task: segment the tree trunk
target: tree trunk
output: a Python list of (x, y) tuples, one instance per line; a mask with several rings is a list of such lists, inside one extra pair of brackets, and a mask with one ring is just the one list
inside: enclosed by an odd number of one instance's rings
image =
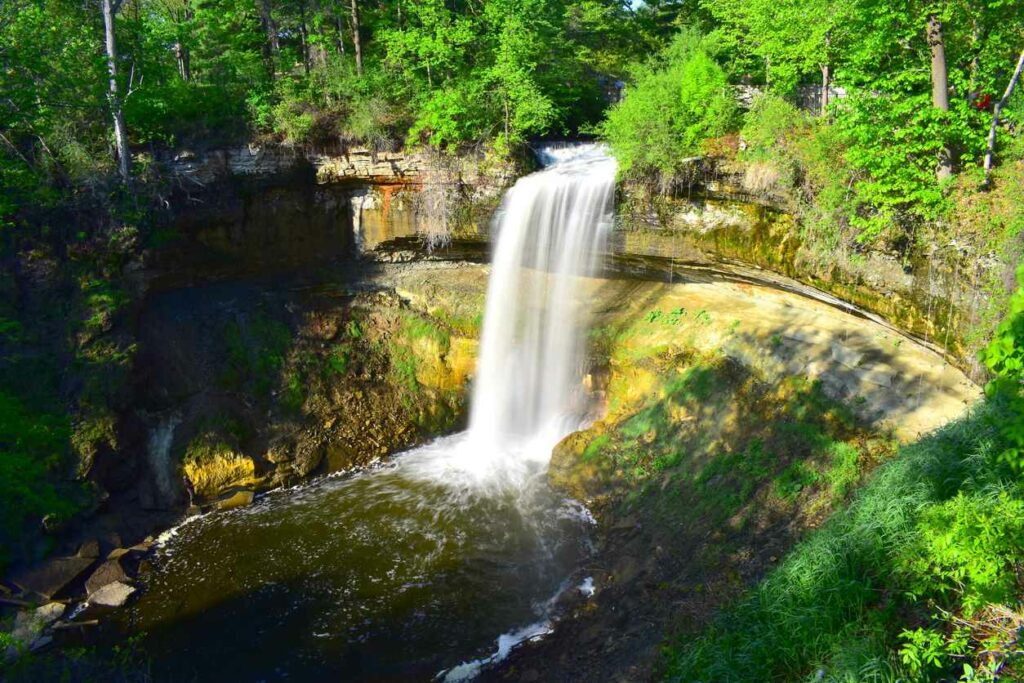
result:
[(821, 65), (822, 81), (822, 85), (821, 100), (820, 104), (821, 108), (821, 114), (824, 115), (827, 111), (830, 101), (831, 75), (829, 63)]
[(323, 24), (324, 19), (319, 0), (311, 0), (311, 6), (313, 14), (312, 18), (314, 31), (316, 40), (310, 47), (311, 62), (321, 68), (326, 66), (327, 58), (327, 47), (328, 43)]
[(993, 111), (993, 116), (987, 142), (987, 150), (984, 165), (984, 187), (989, 187), (991, 182), (991, 174), (994, 163), (994, 154), (997, 129), (1002, 111), (1009, 100), (1024, 70), (1024, 50), (1022, 50), (1014, 73), (1003, 96), (996, 104)]
[(357, 0), (351, 0), (351, 15), (354, 50), (357, 70), (357, 74), (361, 76), (363, 73), (363, 66), (360, 31), (358, 5)]
[(310, 70), (310, 48), (308, 38), (308, 29), (306, 19), (306, 5), (305, 0), (300, 0), (299, 6), (300, 8), (300, 43), (304, 72), (308, 77)]
[(831, 36), (829, 31), (825, 33), (825, 54), (823, 63), (821, 65), (822, 81), (821, 104), (821, 115), (825, 115), (830, 101), (831, 76), (830, 61)]
[(105, 46), (109, 80), (108, 99), (114, 126), (115, 149), (119, 175), (125, 184), (130, 183), (130, 153), (124, 120), (117, 76), (117, 62), (116, 41), (114, 29), (114, 18), (117, 11), (120, 7), (120, 0), (102, 0), (102, 10), (105, 34)]
[(346, 55), (346, 51), (344, 39), (344, 29), (342, 16), (337, 13), (335, 17), (336, 21), (336, 45), (340, 56), (345, 57)]
[(278, 29), (272, 13), (271, 0), (259, 0), (258, 6), (262, 23), (267, 36), (267, 44), (272, 54), (276, 54), (280, 48)]
[[(948, 76), (943, 37), (942, 25), (937, 16), (932, 15), (928, 17), (927, 32), (927, 38), (931, 53), (932, 102), (934, 107), (944, 112), (949, 112), (949, 99)], [(936, 173), (940, 181), (951, 178), (953, 164), (951, 151), (946, 147), (939, 153), (939, 161)]]
[(191, 81), (190, 60), (190, 54), (188, 48), (184, 47), (180, 41), (174, 44), (174, 51), (178, 67), (178, 71), (180, 76), (185, 83)]

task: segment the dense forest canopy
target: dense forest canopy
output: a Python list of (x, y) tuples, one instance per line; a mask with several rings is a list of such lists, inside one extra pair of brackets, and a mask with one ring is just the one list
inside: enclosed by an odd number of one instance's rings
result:
[[(873, 0), (746, 1), (496, 0), (11, 0), (0, 9), (0, 91), (0, 171), (5, 189), (0, 214), (12, 219), (20, 207), (58, 203), (70, 192), (94, 190), (116, 171), (125, 179), (145, 173), (153, 149), (224, 144), (265, 137), (301, 144), (363, 144), (379, 148), (426, 145), (452, 150), (480, 144), (504, 154), (531, 138), (599, 132), (609, 139), (627, 175), (657, 177), (668, 188), (687, 157), (737, 146), (730, 134), (757, 141), (746, 156), (778, 157), (770, 170), (814, 200), (826, 242), (846, 237), (899, 244), (915, 221), (936, 220), (948, 206), (950, 177), (983, 164), (988, 150), (1019, 156), (1020, 135), (1021, 90), (1005, 99), (1024, 41), (1024, 10), (1017, 0), (877, 2)], [(745, 115), (736, 104), (737, 88), (763, 94)], [(819, 118), (786, 109), (788, 103), (819, 110)], [(602, 118), (624, 83), (626, 99)]]

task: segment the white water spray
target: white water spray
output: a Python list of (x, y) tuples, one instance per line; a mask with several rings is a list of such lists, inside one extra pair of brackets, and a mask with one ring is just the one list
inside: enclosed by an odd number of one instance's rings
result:
[(584, 337), (587, 309), (583, 281), (594, 274), (611, 225), (616, 163), (602, 147), (595, 145), (580, 145), (542, 150), (545, 168), (520, 180), (506, 195), (494, 223), (496, 238), (468, 433), (435, 443), (446, 454), (407, 459), (402, 465), (429, 477), (474, 488), (498, 489), (521, 488), (530, 476), (542, 472), (557, 441), (581, 426), (589, 410), (582, 384), (584, 365)]

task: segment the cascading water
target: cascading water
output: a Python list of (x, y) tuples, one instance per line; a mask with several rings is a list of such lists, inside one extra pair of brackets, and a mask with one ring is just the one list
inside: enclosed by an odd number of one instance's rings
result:
[(493, 260), (471, 418), (469, 436), (477, 444), (499, 451), (509, 444), (529, 444), (542, 460), (557, 440), (576, 427), (586, 408), (580, 389), (582, 362), (582, 328), (585, 306), (579, 295), (578, 279), (592, 275), (605, 242), (611, 216), (610, 207), (614, 189), (615, 162), (594, 145), (551, 150), (545, 154), (551, 166), (546, 170), (523, 179), (507, 194), (497, 226), (498, 238)]
[(515, 643), (547, 632), (554, 596), (571, 587), (567, 580), (589, 551), (587, 510), (549, 489), (543, 474), (555, 443), (586, 420), (589, 407), (582, 386), (586, 277), (593, 275), (610, 221), (615, 163), (595, 145), (545, 151), (546, 169), (520, 180), (507, 195), (494, 225), (497, 235), (469, 430), (400, 455), (383, 468), (325, 480), (296, 490), (264, 496), (249, 508), (201, 517), (179, 527), (159, 549), (144, 594), (125, 616), (127, 630), (147, 632), (143, 645), (158, 671), (172, 680), (314, 680), (385, 681), (432, 680), (442, 671), (448, 681), (464, 681), (486, 663), (503, 657)]
[(468, 432), (445, 443), (443, 453), (428, 453), (412, 465), (417, 474), (490, 490), (523, 487), (530, 476), (543, 471), (558, 440), (580, 427), (589, 409), (582, 389), (584, 325), (587, 311), (581, 288), (583, 280), (594, 275), (611, 223), (616, 163), (599, 145), (578, 145), (541, 150), (546, 169), (521, 179), (506, 195), (493, 225), (497, 232)]

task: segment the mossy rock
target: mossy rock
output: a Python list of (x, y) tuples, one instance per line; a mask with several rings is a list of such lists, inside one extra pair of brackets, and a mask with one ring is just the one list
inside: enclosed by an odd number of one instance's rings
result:
[(201, 435), (190, 444), (186, 452), (183, 467), (185, 475), (191, 483), (197, 496), (206, 499), (215, 498), (230, 489), (255, 486), (258, 482), (253, 459), (238, 452), (227, 444), (210, 438), (206, 435)]
[(587, 429), (570, 434), (557, 444), (552, 453), (548, 471), (548, 480), (554, 487), (567, 492), (575, 498), (590, 501), (609, 494), (616, 481), (616, 465), (613, 459), (605, 456), (601, 451), (609, 442), (609, 436), (605, 433), (606, 427), (600, 422)]

